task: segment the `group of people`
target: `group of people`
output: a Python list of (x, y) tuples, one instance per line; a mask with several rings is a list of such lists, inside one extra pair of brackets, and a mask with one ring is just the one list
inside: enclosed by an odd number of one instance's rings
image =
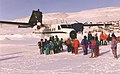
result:
[[(84, 37), (81, 42), (81, 44), (78, 39), (73, 39), (73, 40), (69, 38), (68, 39), (66, 42), (67, 47), (68, 45), (67, 51), (70, 52), (77, 54), (78, 54), (78, 47), (81, 46), (82, 46), (82, 48), (85, 56), (86, 55), (88, 54), (88, 46), (91, 50), (91, 58), (99, 56), (99, 47), (100, 43), (96, 34), (93, 38), (92, 33), (91, 35), (91, 39), (89, 35), (88, 34), (88, 39), (87, 36), (84, 36)], [(89, 32), (89, 34), (90, 34), (90, 33)]]
[(38, 43), (39, 48), (40, 50), (40, 54), (46, 54), (46, 55), (58, 53), (62, 51), (63, 51), (63, 45), (62, 47), (63, 43), (63, 39), (61, 37), (61, 40), (59, 39), (57, 35), (56, 35), (54, 39), (54, 36), (50, 37), (49, 40), (45, 39), (44, 42), (42, 38)]
[[(104, 35), (102, 31), (99, 38), (101, 39), (98, 39), (98, 37), (97, 32), (94, 36), (90, 33), (92, 32), (88, 32), (88, 37), (86, 36), (85, 35), (80, 44), (78, 44), (78, 42), (73, 41), (78, 39), (71, 40), (71, 42), (69, 37), (67, 41), (66, 41), (68, 48), (68, 52), (72, 51), (72, 53), (78, 54), (78, 50), (78, 46), (82, 46), (82, 48), (85, 56), (86, 55), (88, 54), (88, 47), (91, 51), (91, 55), (90, 58), (94, 58), (99, 56), (100, 54), (99, 49), (100, 51), (99, 46), (102, 45), (107, 45), (108, 42), (111, 41), (111, 46), (112, 52), (115, 58), (119, 58), (117, 56), (117, 44), (118, 42), (116, 37), (113, 32), (110, 38), (110, 34), (108, 34), (108, 35), (104, 33)], [(75, 45), (77, 48), (77, 49), (75, 49)]]
[(107, 35), (105, 32), (104, 35), (102, 31), (99, 38), (101, 39), (98, 39), (97, 32), (93, 37), (90, 31), (88, 34), (88, 40), (85, 38), (87, 38), (85, 35), (83, 41), (82, 39), (81, 45), (83, 45), (84, 54), (86, 55), (88, 52), (88, 45), (91, 50), (91, 58), (98, 57), (100, 55), (99, 50), (99, 46), (102, 45), (107, 45), (108, 42), (111, 41), (111, 46), (112, 52), (114, 56), (114, 58), (118, 58), (117, 55), (117, 42), (118, 44), (117, 38), (113, 32), (110, 38), (110, 34)]
[[(98, 37), (95, 33), (95, 36), (92, 36), (92, 34), (90, 35), (88, 35), (88, 40), (86, 36), (84, 36), (84, 38), (81, 42), (82, 47), (84, 52), (84, 55), (87, 55), (88, 53), (88, 46), (90, 50), (91, 48), (91, 58), (94, 58), (99, 56), (100, 55), (99, 51), (100, 41), (99, 42)], [(89, 34), (90, 34), (90, 33), (89, 32)]]
[(111, 46), (112, 52), (115, 58), (119, 58), (117, 56), (117, 44), (118, 42), (115, 35), (113, 33), (111, 37), (110, 38), (110, 34), (106, 35), (108, 34), (103, 34), (103, 33), (102, 31), (99, 38), (101, 39), (98, 39), (97, 32), (94, 36), (90, 33), (92, 32), (88, 32), (88, 36), (84, 36), (84, 37), (80, 43), (79, 40), (77, 38), (73, 39), (69, 38), (64, 42), (63, 41), (62, 37), (60, 41), (57, 35), (56, 35), (54, 39), (54, 35), (52, 38), (51, 36), (49, 40), (45, 39), (44, 43), (42, 38), (41, 41), (38, 42), (38, 43), (40, 50), (40, 54), (45, 54), (43, 53), (47, 54), (45, 55), (58, 53), (62, 51), (63, 51), (63, 44), (65, 44), (67, 47), (67, 52), (72, 52), (74, 54), (78, 54), (78, 50), (79, 46), (83, 46), (82, 47), (84, 53), (82, 54), (87, 55), (88, 53), (88, 49), (92, 50), (91, 51), (91, 55), (90, 58), (94, 58), (99, 56), (100, 55), (99, 48), (100, 45), (107, 45), (108, 42), (111, 41)]
[(80, 43), (78, 39), (77, 38), (73, 39), (68, 38), (65, 43), (67, 46), (67, 51), (70, 52), (75, 53), (73, 54), (78, 54), (78, 48), (80, 45)]
[[(106, 45), (110, 42), (108, 41), (111, 41), (111, 38), (109, 33), (108, 35), (105, 33), (101, 32), (99, 39), (100, 37), (99, 41), (100, 39), (100, 45)], [(88, 40), (90, 41), (92, 39), (92, 35), (90, 31), (88, 34)], [(98, 37), (97, 34), (97, 32), (94, 36), (94, 37)]]
[(100, 44), (103, 45), (107, 45), (107, 42), (111, 41), (111, 39), (110, 34), (106, 35), (108, 34), (102, 32), (100, 35)]

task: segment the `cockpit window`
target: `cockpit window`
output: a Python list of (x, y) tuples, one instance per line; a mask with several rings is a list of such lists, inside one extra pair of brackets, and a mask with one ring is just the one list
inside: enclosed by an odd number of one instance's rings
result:
[(72, 28), (72, 25), (66, 25), (70, 28)]

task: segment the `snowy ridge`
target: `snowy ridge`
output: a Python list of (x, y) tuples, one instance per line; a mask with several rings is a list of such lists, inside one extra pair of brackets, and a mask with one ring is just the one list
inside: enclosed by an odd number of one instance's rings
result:
[[(120, 14), (119, 16), (120, 11), (120, 7), (109, 7), (105, 8), (100, 8), (96, 9), (86, 10), (78, 12), (66, 13), (64, 12), (50, 13), (43, 14), (43, 23), (52, 24), (61, 23), (62, 22), (66, 22), (67, 20), (68, 23), (75, 22), (75, 20), (78, 20), (80, 22), (95, 22), (93, 23), (99, 22), (112, 21), (116, 20), (120, 20)], [(29, 17), (24, 18), (16, 19), (16, 21), (25, 21), (23, 22), (28, 21)]]

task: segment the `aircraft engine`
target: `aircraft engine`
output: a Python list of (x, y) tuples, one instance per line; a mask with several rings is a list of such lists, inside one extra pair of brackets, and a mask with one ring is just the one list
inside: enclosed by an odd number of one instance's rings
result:
[(77, 35), (76, 30), (75, 32), (74, 30), (70, 32), (70, 38), (73, 39), (77, 38)]

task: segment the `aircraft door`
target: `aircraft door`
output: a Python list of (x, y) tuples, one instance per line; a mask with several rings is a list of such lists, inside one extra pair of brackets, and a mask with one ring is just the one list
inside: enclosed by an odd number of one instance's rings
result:
[(60, 30), (61, 29), (59, 25), (58, 26), (58, 30)]

